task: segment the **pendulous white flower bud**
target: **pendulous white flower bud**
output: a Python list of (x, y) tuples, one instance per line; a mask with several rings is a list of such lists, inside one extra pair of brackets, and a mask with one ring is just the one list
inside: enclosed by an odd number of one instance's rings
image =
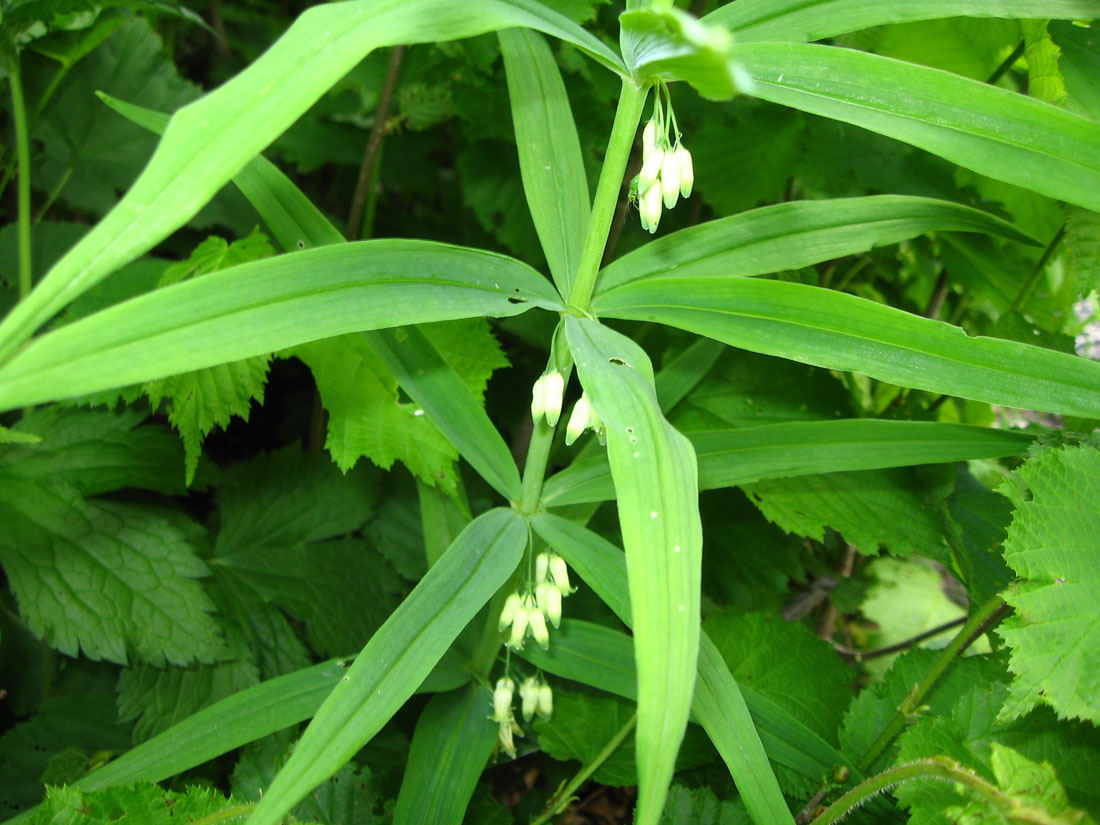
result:
[(570, 585), (567, 564), (563, 558), (557, 554), (553, 554), (549, 561), (549, 570), (551, 579), (559, 590), (566, 594), (574, 592)]
[(498, 625), (498, 630), (502, 631), (507, 627), (512, 624), (518, 610), (522, 604), (522, 600), (518, 593), (512, 593), (507, 598), (501, 612)]
[(642, 145), (643, 159), (647, 158), (656, 148), (656, 124), (654, 120), (650, 119), (643, 128), (642, 139)]
[(532, 676), (526, 679), (522, 682), (519, 690), (522, 703), (522, 713), (525, 721), (529, 721), (536, 712), (539, 706), (540, 690), (540, 686), (538, 680)]
[(556, 426), (561, 414), (565, 383), (562, 374), (555, 369), (542, 377), (543, 384), (544, 408), (547, 424), (552, 427)]
[(537, 555), (535, 561), (535, 580), (538, 585), (546, 581), (548, 573), (551, 553), (544, 551)]
[(543, 612), (537, 608), (529, 612), (529, 621), (531, 634), (543, 650), (547, 650), (549, 646), (549, 632)]
[[(511, 625), (511, 631), (507, 646), (516, 650), (522, 650), (524, 641), (526, 636), (530, 619), (530, 612), (525, 603), (517, 609)], [(540, 616), (542, 614), (535, 611)]]
[(588, 427), (593, 416), (591, 405), (586, 394), (582, 393), (581, 397), (575, 404), (567, 425), (565, 441), (566, 446), (573, 444)]
[(642, 225), (651, 234), (655, 233), (658, 227), (662, 210), (662, 192), (660, 186), (655, 183), (642, 194), (639, 207)]
[(549, 719), (553, 713), (553, 697), (551, 687), (544, 681), (539, 688), (537, 711), (542, 718)]
[(493, 694), (493, 706), (494, 712), (491, 718), (495, 721), (501, 722), (511, 719), (511, 711), (514, 688), (514, 681), (507, 677), (501, 677), (497, 682)]
[(644, 193), (658, 181), (666, 153), (661, 149), (658, 148), (649, 153), (644, 159), (642, 167), (639, 173), (639, 191)]
[(693, 188), (694, 178), (692, 157), (691, 154), (684, 146), (680, 145), (675, 151), (679, 162), (679, 187), (681, 196), (686, 197), (690, 196)]
[(546, 616), (554, 628), (559, 628), (562, 614), (562, 591), (556, 586), (547, 582), (542, 585), (546, 587), (544, 596), (540, 602), (540, 606), (546, 614)]
[(665, 152), (660, 175), (660, 182), (664, 207), (670, 209), (674, 207), (678, 199), (680, 187), (679, 152), (670, 150)]

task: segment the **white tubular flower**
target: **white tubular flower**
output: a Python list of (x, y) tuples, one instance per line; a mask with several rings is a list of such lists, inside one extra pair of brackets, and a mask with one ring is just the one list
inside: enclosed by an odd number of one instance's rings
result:
[(568, 594), (575, 591), (570, 585), (568, 573), (568, 567), (564, 559), (558, 555), (554, 554), (549, 561), (550, 576), (556, 587), (564, 594)]
[(522, 713), (525, 721), (529, 721), (536, 712), (539, 706), (540, 690), (540, 686), (538, 681), (534, 676), (526, 678), (522, 683), (519, 690), (522, 703)]
[(656, 148), (656, 124), (654, 120), (650, 119), (643, 128), (642, 141), (642, 145), (643, 159), (647, 158)]
[(522, 731), (511, 717), (506, 721), (500, 721), (498, 737), (502, 748), (510, 758), (516, 758), (517, 754), (513, 738), (513, 734), (517, 734), (522, 737)]
[(680, 145), (675, 151), (679, 162), (679, 187), (681, 196), (686, 197), (690, 196), (693, 188), (694, 176), (692, 158), (690, 153), (684, 146)]
[(644, 157), (642, 168), (639, 174), (639, 191), (644, 193), (658, 181), (666, 153), (661, 149), (657, 148)]
[(538, 585), (546, 581), (548, 573), (550, 558), (551, 553), (543, 551), (537, 555), (535, 561), (535, 580)]
[(518, 593), (512, 593), (507, 598), (501, 612), (498, 625), (498, 630), (502, 631), (507, 627), (512, 624), (517, 612), (523, 603)]
[(680, 194), (680, 158), (679, 151), (665, 151), (660, 176), (660, 183), (664, 207), (670, 209), (674, 207)]
[(563, 375), (556, 369), (542, 377), (543, 385), (544, 407), (547, 424), (552, 427), (556, 425), (560, 417), (565, 384)]
[(562, 612), (562, 591), (556, 586), (552, 585), (548, 583), (544, 583), (545, 589), (544, 597), (540, 601), (540, 606), (555, 629), (561, 625), (560, 624)]
[(492, 720), (502, 723), (506, 721), (510, 722), (512, 718), (512, 705), (514, 689), (514, 683), (512, 679), (503, 676), (497, 682), (493, 694), (493, 713)]
[(528, 616), (531, 634), (543, 650), (547, 650), (549, 646), (549, 632), (543, 612), (539, 609), (531, 610)]
[(661, 186), (654, 183), (642, 195), (639, 208), (643, 227), (653, 235), (657, 230), (662, 212), (662, 195)]
[[(515, 610), (516, 612), (511, 627), (510, 637), (506, 645), (511, 648), (517, 650), (523, 650), (524, 640), (526, 636), (531, 615), (525, 603)], [(541, 618), (541, 613), (535, 611)]]
[(553, 697), (551, 687), (545, 681), (539, 687), (537, 708), (537, 712), (545, 719), (550, 719), (553, 712)]
[(532, 392), (531, 412), (533, 420), (536, 424), (545, 413), (547, 408), (546, 399), (546, 384), (545, 380), (546, 376), (540, 376), (533, 385)]
[(586, 394), (582, 393), (581, 397), (576, 403), (567, 424), (565, 442), (567, 446), (573, 444), (588, 427), (593, 416), (592, 408)]

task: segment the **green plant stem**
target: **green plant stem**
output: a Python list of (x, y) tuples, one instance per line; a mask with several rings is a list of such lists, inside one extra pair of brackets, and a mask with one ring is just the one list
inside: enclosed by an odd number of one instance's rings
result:
[(19, 251), (19, 293), (21, 301), (30, 293), (32, 281), (30, 176), (29, 132), (20, 72), (19, 59), (14, 47), (9, 45), (7, 52), (7, 60), (15, 130), (18, 172), (18, 229)]
[(1060, 245), (1066, 233), (1066, 227), (1064, 223), (1055, 234), (1030, 272), (1027, 278), (1007, 311), (1011, 312), (1021, 309), (1025, 304), (1050, 260)]
[(914, 685), (880, 735), (872, 744), (857, 764), (858, 771), (866, 773), (878, 757), (901, 731), (914, 711), (919, 707), (924, 698), (935, 685), (949, 666), (970, 644), (998, 622), (1009, 608), (999, 596), (995, 596), (977, 609), (952, 641), (942, 652), (928, 672)]
[(569, 306), (583, 314), (587, 313), (599, 268), (607, 241), (630, 154), (648, 90), (638, 87), (629, 79), (624, 79), (615, 117), (594, 199), (586, 238), (567, 302)]
[(546, 811), (538, 817), (530, 821), (530, 825), (542, 825), (562, 812), (568, 805), (574, 793), (618, 748), (633, 729), (636, 723), (636, 712), (627, 722), (607, 743), (591, 762), (586, 765), (558, 792), (552, 796)]
[(212, 825), (248, 815), (255, 807), (255, 803), (246, 803), (224, 809), (195, 820), (190, 825)]
[(986, 81), (989, 84), (995, 84), (1006, 74), (1015, 63), (1024, 53), (1026, 46), (1026, 41), (1022, 39), (1008, 56), (994, 71)]
[(519, 499), (516, 505), (518, 512), (524, 515), (534, 515), (538, 505), (551, 449), (556, 428), (548, 425), (541, 416), (534, 424), (525, 460)]

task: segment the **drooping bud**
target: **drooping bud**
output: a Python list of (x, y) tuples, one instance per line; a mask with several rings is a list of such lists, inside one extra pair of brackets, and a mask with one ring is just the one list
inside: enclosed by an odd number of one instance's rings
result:
[(531, 412), (533, 421), (537, 423), (544, 415), (546, 411), (546, 395), (545, 376), (541, 376), (535, 381), (532, 390)]
[(679, 161), (679, 181), (680, 195), (686, 198), (690, 196), (693, 188), (694, 178), (692, 157), (690, 153), (684, 146), (680, 145), (675, 151)]
[(644, 195), (648, 189), (658, 181), (666, 153), (661, 149), (655, 149), (643, 160), (643, 164), (639, 176), (639, 189)]
[(511, 625), (511, 631), (507, 646), (516, 650), (522, 650), (528, 627), (530, 620), (530, 612), (525, 603), (517, 609)]
[(540, 598), (540, 606), (545, 613), (551, 624), (557, 629), (560, 625), (562, 610), (562, 592), (557, 586), (552, 585), (548, 582), (544, 582), (540, 587), (545, 587), (544, 593)]
[(519, 688), (522, 704), (522, 713), (525, 721), (529, 721), (538, 709), (540, 689), (539, 682), (535, 677), (531, 676), (524, 680)]
[(556, 368), (542, 377), (543, 385), (544, 408), (547, 424), (552, 427), (556, 426), (561, 413), (564, 390), (564, 378)]
[(543, 650), (547, 650), (549, 646), (549, 632), (543, 612), (539, 609), (534, 609), (529, 612), (528, 618), (532, 635)]
[(670, 209), (674, 207), (680, 194), (680, 190), (679, 151), (665, 151), (660, 177), (660, 182), (664, 207)]
[(512, 734), (517, 733), (522, 736), (522, 732), (512, 719), (509, 720), (500, 722), (498, 737), (502, 748), (512, 759), (516, 758), (517, 754)]
[(543, 551), (537, 555), (535, 561), (535, 579), (536, 583), (540, 584), (546, 581), (549, 567), (551, 553)]
[(572, 593), (574, 588), (571, 588), (568, 573), (568, 567), (565, 561), (561, 556), (554, 554), (549, 561), (549, 568), (550, 576), (557, 588), (565, 594)]
[(655, 183), (643, 193), (639, 208), (643, 227), (651, 234), (655, 233), (658, 227), (662, 210), (662, 192), (660, 186)]
[(539, 687), (537, 711), (543, 718), (548, 719), (552, 716), (553, 710), (553, 697), (551, 687), (544, 681)]
[(513, 698), (514, 686), (513, 680), (507, 677), (501, 677), (497, 682), (493, 694), (493, 706), (494, 712), (491, 718), (495, 721), (502, 722), (511, 719), (512, 715), (511, 710)]
[(656, 124), (654, 120), (650, 119), (643, 128), (642, 139), (642, 145), (643, 159), (647, 158), (656, 148)]
[(573, 444), (588, 427), (593, 414), (591, 406), (586, 394), (582, 393), (581, 397), (575, 404), (567, 425), (565, 441), (566, 446)]
[(498, 625), (498, 630), (502, 631), (512, 623), (522, 603), (522, 600), (518, 593), (513, 592), (507, 598), (501, 612)]

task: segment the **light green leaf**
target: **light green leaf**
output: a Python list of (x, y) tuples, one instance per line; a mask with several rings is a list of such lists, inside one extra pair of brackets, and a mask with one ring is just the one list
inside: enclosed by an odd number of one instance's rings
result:
[(723, 6), (704, 18), (708, 22), (720, 23), (732, 29), (738, 42), (763, 41), (813, 41), (852, 31), (888, 24), (959, 16), (1015, 18), (1093, 18), (1097, 12), (1094, 0), (938, 0), (908, 0), (885, 3), (872, 0), (739, 0)]
[(1071, 207), (1067, 209), (1066, 234), (1064, 242), (1067, 268), (1074, 278), (1077, 295), (1088, 296), (1093, 290), (1100, 290), (1100, 213), (1076, 207)]
[(274, 825), (310, 790), (345, 764), (394, 714), (421, 683), (467, 623), (508, 578), (520, 561), (529, 536), (525, 522), (510, 510), (498, 509), (485, 513), (469, 525), (368, 643), (347, 673), (320, 708), (290, 758), (248, 820), (248, 825)]
[(998, 631), (1012, 650), (1009, 666), (1015, 675), (1010, 695), (1001, 713), (1001, 719), (1013, 719), (1042, 702), (1051, 706), (1061, 718), (1080, 718), (1100, 724), (1100, 710), (1095, 699), (1100, 693), (1100, 619), (1095, 608), (1100, 599), (1100, 562), (1095, 555), (1095, 538), (1100, 532), (1100, 452), (1094, 446), (1080, 445), (1041, 453), (1018, 469), (1000, 489), (1017, 507), (1005, 543), (1005, 559), (1021, 580), (1003, 596), (1016, 610)]
[(753, 94), (759, 98), (849, 123), (904, 141), (985, 175), (1088, 208), (1100, 210), (1100, 124), (1039, 101), (971, 79), (859, 51), (811, 44), (750, 43), (737, 47), (737, 58), (754, 81)]
[(421, 713), (413, 736), (408, 762), (393, 814), (394, 825), (460, 825), (476, 785), (497, 740), (497, 725), (488, 718), (492, 703), (489, 691), (477, 684), (471, 684), (463, 690), (440, 694), (433, 698)]
[[(793, 422), (734, 429), (691, 432), (686, 434), (696, 450), (699, 466), (699, 485), (702, 490), (747, 484), (765, 479), (793, 477), (810, 474), (873, 469), (1007, 456), (1025, 452), (1033, 439), (1020, 432), (953, 424), (862, 419), (827, 421)], [(607, 500), (615, 495), (605, 457), (598, 456), (577, 462), (546, 481), (543, 490), (543, 503), (550, 506)]]
[(449, 0), (358, 0), (338, 6), (321, 5), (304, 12), (285, 34), (244, 71), (209, 94), (175, 114), (152, 160), (129, 192), (104, 220), (55, 266), (35, 291), (0, 324), (0, 360), (7, 356), (45, 320), (112, 271), (141, 254), (185, 222), (252, 158), (267, 146), (369, 52), (382, 46), (462, 38), (515, 26), (529, 26), (573, 43), (614, 71), (622, 71), (621, 61), (602, 42), (563, 16), (532, 0), (475, 0), (457, 4)]
[(123, 788), (119, 787), (88, 793), (73, 787), (50, 787), (45, 803), (30, 819), (31, 825), (109, 825), (120, 820), (128, 820), (146, 825), (173, 825), (177, 821), (192, 822), (211, 817), (237, 804), (211, 788), (195, 786), (182, 793), (165, 790), (155, 785), (139, 784)]
[(211, 613), (213, 605), (196, 579), (209, 575), (190, 540), (195, 526), (180, 515), (118, 502), (83, 500), (74, 489), (60, 480), (40, 482), (0, 478), (0, 519), (6, 526), (0, 537), (0, 559), (28, 627), (62, 653), (125, 664), (132, 657), (152, 664), (210, 662), (225, 655), (225, 647)]
[(706, 99), (728, 100), (739, 91), (746, 91), (747, 79), (734, 59), (735, 50), (728, 32), (721, 26), (704, 23), (669, 3), (663, 8), (652, 7), (624, 12), (620, 17), (620, 41), (625, 62), (639, 86), (657, 79), (687, 81)]
[(805, 267), (906, 240), (931, 231), (979, 232), (1035, 245), (1032, 238), (1010, 224), (990, 214), (958, 204), (929, 198), (886, 195), (857, 198), (789, 202), (757, 209), (675, 232), (649, 243), (609, 264), (600, 274), (595, 294), (599, 295), (640, 279), (658, 280), (664, 277), (749, 277)]
[[(459, 372), (449, 366), (432, 339), (432, 330), (414, 327), (369, 332), (368, 339), (376, 352), (423, 413), (438, 427), (448, 442), (454, 445), (479, 474), (507, 499), (518, 498), (520, 479), (515, 462), (501, 435), (485, 413), (479, 397), (462, 382)], [(468, 357), (474, 351), (472, 347), (463, 353), (456, 345), (451, 351), (452, 358)]]
[(271, 352), (333, 335), (382, 327), (483, 315), (500, 317), (518, 314), (533, 306), (561, 309), (553, 288), (541, 276), (518, 261), (494, 254), (423, 241), (377, 240), (311, 249), (238, 266), (149, 293), (77, 321), (37, 339), (0, 368), (0, 408), (6, 409), (148, 380)]
[(543, 37), (536, 32), (523, 29), (509, 29), (498, 33), (504, 60), (525, 195), (554, 281), (562, 295), (568, 295), (581, 253), (590, 210), (589, 194), (579, 140), (565, 88), (553, 56)]
[(670, 789), (668, 800), (659, 825), (748, 825), (751, 821), (743, 804), (739, 801), (720, 801), (709, 787), (690, 789), (681, 785), (673, 785)]
[(1003, 405), (1089, 417), (1100, 417), (1100, 363), (1005, 340), (969, 336), (961, 329), (850, 295), (801, 284), (746, 278), (664, 278), (652, 282), (638, 281), (603, 294), (594, 301), (594, 309), (604, 316), (664, 323), (716, 339), (733, 346), (834, 369), (858, 371), (885, 382)]
[(1028, 66), (1028, 92), (1031, 96), (1060, 107), (1065, 103), (1068, 94), (1064, 79), (1059, 68), (1060, 50), (1047, 31), (1048, 20), (1021, 20), (1020, 25), (1024, 35), (1026, 46), (1024, 56)]
[(566, 317), (566, 333), (581, 382), (606, 429), (609, 461), (615, 482), (620, 524), (628, 565), (639, 686), (637, 744), (640, 796), (636, 818), (639, 825), (651, 825), (659, 818), (690, 709), (698, 651), (700, 599), (701, 529), (695, 456), (690, 442), (667, 423), (660, 411), (653, 386), (653, 372), (648, 357), (633, 341), (595, 322)]
[[(1059, 63), (1069, 94), (1066, 109), (1100, 121), (1100, 50), (1097, 43), (1096, 27), (1081, 27), (1070, 22), (1052, 21), (1047, 27), (1062, 53)], [(1095, 17), (1095, 12), (1089, 17)]]

